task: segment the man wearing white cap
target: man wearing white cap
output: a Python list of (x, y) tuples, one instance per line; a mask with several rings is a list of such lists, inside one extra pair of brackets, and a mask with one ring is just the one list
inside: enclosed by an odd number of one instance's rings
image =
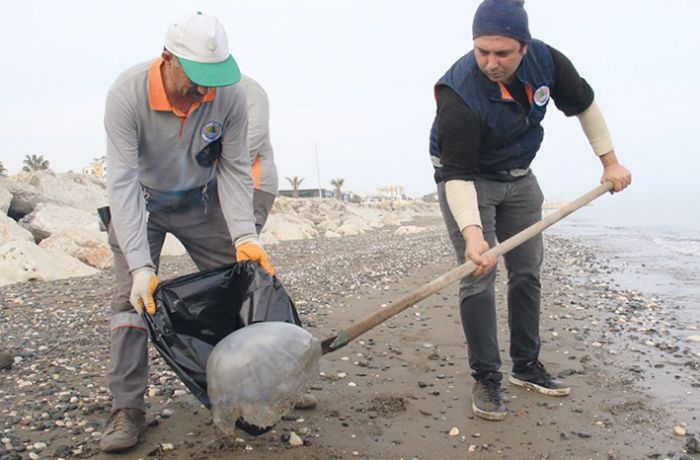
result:
[(236, 84), (241, 77), (239, 68), (228, 50), (228, 40), (223, 27), (215, 17), (199, 13), (171, 24), (167, 30), (164, 49), (159, 59), (135, 66), (122, 73), (111, 88), (107, 98), (105, 120), (107, 139), (107, 190), (110, 207), (109, 240), (113, 253), (117, 287), (112, 302), (110, 365), (107, 378), (115, 402), (100, 443), (102, 451), (120, 451), (136, 445), (146, 425), (144, 398), (148, 376), (147, 335), (138, 313), (145, 306), (148, 315), (156, 312), (152, 294), (159, 283), (156, 273), (166, 233), (171, 233), (181, 241), (200, 270), (243, 260), (257, 261), (270, 275), (275, 273), (257, 236), (252, 203), (253, 185), (246, 134), (247, 124), (246, 99), (242, 88)]

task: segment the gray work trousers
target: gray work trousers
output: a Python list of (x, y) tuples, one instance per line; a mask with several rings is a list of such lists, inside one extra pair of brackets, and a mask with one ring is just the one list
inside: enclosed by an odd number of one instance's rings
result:
[(266, 222), (271, 209), (274, 203), (276, 196), (275, 194), (264, 191), (258, 189), (254, 189), (253, 200), (253, 204), (255, 219), (255, 224), (257, 233), (260, 234)]
[[(147, 333), (141, 319), (129, 302), (132, 280), (126, 260), (117, 242), (112, 224), (109, 228), (109, 241), (114, 257), (114, 268), (116, 279), (116, 289), (111, 303), (110, 362), (107, 379), (113, 398), (113, 408), (133, 408), (145, 410), (144, 397), (148, 379)], [(199, 270), (204, 270), (235, 262), (235, 250), (219, 202), (217, 190), (209, 188), (208, 194), (210, 198), (206, 206), (201, 198), (192, 197), (186, 201), (170, 200), (159, 202), (158, 209), (149, 213), (147, 232), (151, 255), (154, 264), (158, 268), (165, 235), (169, 232), (180, 240)]]
[[(514, 371), (525, 369), (538, 358), (540, 349), (539, 326), (540, 304), (540, 269), (543, 257), (543, 240), (541, 234), (503, 256), (508, 274), (508, 318), (510, 330), (510, 352)], [(475, 180), (484, 237), (492, 248), (497, 241), (504, 241), (529, 226), (540, 220), (543, 195), (535, 176), (530, 172), (527, 176), (512, 182), (501, 182), (483, 179)], [(473, 377), (478, 380), (490, 373), (500, 373), (501, 361), (498, 348), (495, 293), (496, 269), (481, 277), (466, 277), (461, 280), (459, 293), (460, 311)], [(460, 265), (464, 263), (466, 244), (447, 204), (444, 183), (439, 183), (438, 196), (443, 216)]]

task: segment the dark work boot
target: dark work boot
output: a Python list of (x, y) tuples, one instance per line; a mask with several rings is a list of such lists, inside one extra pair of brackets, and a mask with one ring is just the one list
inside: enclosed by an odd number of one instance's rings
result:
[(569, 394), (571, 390), (569, 386), (564, 384), (556, 378), (548, 373), (540, 361), (537, 361), (527, 366), (517, 370), (513, 370), (509, 377), (509, 382), (514, 385), (523, 387), (550, 396), (565, 396)]
[(500, 380), (500, 374), (492, 373), (478, 379), (474, 384), (472, 391), (472, 407), (474, 414), (483, 419), (496, 421), (503, 420), (507, 415), (507, 410), (502, 400)]
[(116, 452), (124, 450), (134, 446), (139, 443), (139, 436), (142, 434), (146, 427), (145, 415), (144, 411), (137, 409), (124, 408), (114, 410), (109, 417), (103, 432), (100, 442), (100, 447), (103, 452)]

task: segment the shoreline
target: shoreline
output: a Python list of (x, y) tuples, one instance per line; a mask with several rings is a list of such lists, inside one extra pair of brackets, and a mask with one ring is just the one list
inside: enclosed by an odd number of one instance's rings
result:
[[(638, 332), (642, 321), (654, 321), (665, 314), (663, 299), (650, 299), (634, 291), (617, 289), (596, 278), (602, 261), (571, 239), (546, 235), (541, 318), (542, 360), (552, 373), (565, 376), (575, 387), (568, 398), (543, 397), (509, 386), (503, 267), (499, 267), (498, 292), (499, 336), (509, 416), (502, 422), (486, 422), (471, 415), (471, 385), (454, 284), (390, 320), (321, 360), (322, 376), (311, 386), (320, 403), (314, 411), (295, 411), (267, 434), (253, 439), (241, 433), (238, 441), (218, 437), (207, 411), (197, 404), (151, 347), (151, 385), (148, 392), (149, 416), (156, 419), (140, 446), (124, 454), (121, 458), (276, 458), (291, 459), (368, 458), (407, 459), (498, 458), (664, 458), (682, 454), (686, 441), (698, 433), (697, 406), (699, 390), (690, 379), (699, 377), (700, 359), (685, 349), (664, 348), (665, 332)], [(0, 446), (0, 458), (29, 458), (29, 451), (43, 458), (118, 458), (97, 452), (97, 440), (110, 406), (104, 377), (108, 346), (108, 304), (112, 275), (108, 269), (97, 276), (48, 282), (16, 284), (0, 288), (0, 331), (22, 358), (11, 370), (0, 372), (0, 430), (16, 451)], [(271, 257), (309, 332), (322, 339), (455, 266), (454, 254), (438, 218), (417, 222), (428, 230), (414, 235), (395, 236), (388, 229), (351, 237), (292, 241), (269, 246)], [(193, 270), (187, 257), (163, 259), (163, 279)], [(294, 430), (307, 444), (293, 449), (282, 438)], [(674, 427), (684, 422), (689, 436), (674, 436)], [(461, 434), (450, 437), (450, 429), (457, 428)]]

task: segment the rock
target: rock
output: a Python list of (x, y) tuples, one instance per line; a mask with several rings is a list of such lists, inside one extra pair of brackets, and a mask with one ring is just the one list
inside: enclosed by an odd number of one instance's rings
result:
[(0, 246), (12, 241), (25, 241), (34, 242), (34, 237), (29, 231), (22, 227), (13, 219), (4, 214), (0, 214)]
[(92, 232), (99, 232), (99, 220), (96, 211), (92, 214), (76, 208), (49, 203), (39, 203), (32, 213), (22, 218), (19, 222), (21, 225), (32, 233), (37, 241), (43, 240), (59, 230), (76, 228)]
[(39, 452), (46, 448), (47, 446), (47, 444), (42, 442), (37, 442), (33, 444), (33, 447), (35, 451)]
[[(38, 171), (30, 173), (20, 174), (12, 178), (16, 183), (29, 185), (33, 187), (38, 198), (43, 202), (52, 202), (76, 208), (93, 214), (97, 209), (107, 204), (107, 198), (104, 181), (96, 177), (69, 172), (63, 173), (54, 173), (50, 171)], [(16, 195), (17, 191), (12, 193)]]
[(4, 185), (0, 184), (0, 214), (7, 215), (12, 199), (12, 194)]
[(676, 436), (686, 436), (687, 432), (686, 428), (680, 425), (674, 427), (673, 431)]
[(296, 447), (301, 446), (303, 445), (303, 441), (295, 432), (291, 432), (289, 436), (289, 438), (288, 442), (291, 446)]
[(96, 269), (88, 266), (73, 257), (57, 253), (50, 252), (28, 241), (14, 241), (0, 247), (0, 285), (20, 282), (53, 280), (78, 276), (87, 276), (99, 273)]
[(111, 267), (113, 262), (113, 256), (107, 240), (107, 233), (103, 232), (94, 232), (88, 231), (78, 228), (61, 229), (40, 242), (39, 246), (52, 252), (56, 252), (69, 255), (92, 267), (103, 269)]
[(273, 245), (279, 243), (279, 240), (273, 235), (268, 232), (267, 231), (266, 233), (264, 228), (263, 231), (260, 235), (261, 242), (266, 246)]
[(697, 439), (693, 437), (689, 437), (686, 443), (685, 448), (686, 452), (689, 454), (699, 454), (700, 452), (700, 444)]
[(700, 342), (700, 335), (694, 335), (686, 338), (686, 340), (692, 342), (696, 342), (696, 343)]
[(278, 241), (296, 240), (301, 239), (314, 238), (318, 236), (318, 232), (311, 221), (292, 214), (271, 214), (265, 226), (264, 233), (270, 234)]
[(459, 435), (460, 433), (459, 429), (457, 427), (453, 427), (449, 432), (449, 436), (450, 436), (454, 437)]
[(161, 252), (161, 256), (180, 256), (186, 254), (186, 250), (182, 243), (173, 235), (167, 232), (163, 247)]
[(1, 178), (0, 184), (11, 193), (12, 198), (7, 214), (16, 219), (20, 219), (34, 211), (35, 207), (40, 203), (45, 202), (56, 202), (42, 193), (35, 187), (27, 183), (19, 181), (14, 178)]
[(393, 213), (387, 213), (382, 217), (381, 222), (384, 226), (400, 226), (402, 222), (402, 221), (401, 217)]
[(345, 236), (359, 235), (372, 230), (372, 227), (364, 221), (357, 217), (353, 217), (345, 220), (341, 226), (337, 229), (335, 233)]

